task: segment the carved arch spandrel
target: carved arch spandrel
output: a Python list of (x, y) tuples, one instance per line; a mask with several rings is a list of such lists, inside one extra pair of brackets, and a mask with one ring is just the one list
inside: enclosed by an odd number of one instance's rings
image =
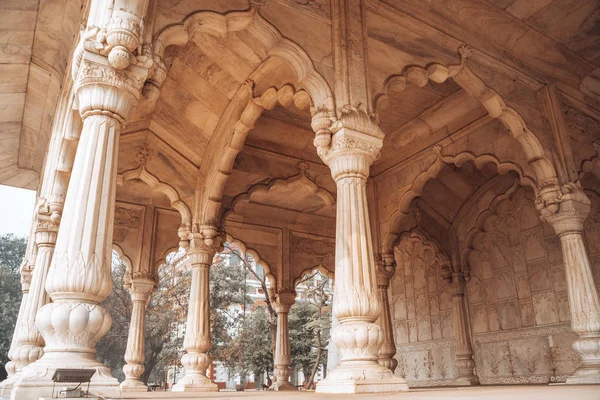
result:
[(423, 193), (426, 185), (429, 181), (438, 177), (445, 165), (452, 164), (459, 167), (471, 160), (477, 168), (490, 163), (495, 165), (499, 174), (505, 174), (511, 171), (516, 173), (521, 184), (532, 188), (537, 195), (537, 186), (535, 177), (528, 176), (520, 165), (510, 162), (504, 162), (492, 155), (485, 155), (477, 156), (470, 152), (463, 152), (453, 156), (445, 156), (439, 153), (437, 158), (420, 174), (416, 177), (411, 186), (399, 196), (398, 204), (395, 210), (392, 214), (387, 225), (387, 231), (383, 241), (383, 246), (384, 252), (388, 249), (392, 249), (397, 241), (400, 234), (399, 230), (402, 225), (402, 220), (409, 215), (412, 201)]

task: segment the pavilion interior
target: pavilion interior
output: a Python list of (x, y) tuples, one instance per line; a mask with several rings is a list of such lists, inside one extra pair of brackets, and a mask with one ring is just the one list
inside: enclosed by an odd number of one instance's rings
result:
[[(585, 226), (585, 240), (596, 287), (600, 290), (600, 168), (597, 143), (600, 138), (600, 94), (582, 84), (599, 69), (598, 1), (470, 0), (449, 1), (365, 0), (367, 108), (385, 134), (380, 155), (371, 167), (366, 189), (375, 255), (393, 251), (397, 265), (388, 290), (397, 364), (394, 372), (412, 387), (456, 385), (458, 374), (454, 319), (448, 275), (457, 272), (465, 273), (468, 326), (478, 382), (483, 385), (564, 382), (581, 363), (571, 346), (577, 337), (572, 328), (561, 244), (551, 225), (542, 221), (536, 203), (543, 179), (532, 162), (530, 146), (483, 104), (492, 95), (518, 116), (521, 131), (529, 133), (563, 182), (579, 181), (593, 205)], [(336, 186), (329, 169), (316, 152), (311, 116), (326, 101), (308, 87), (307, 73), (281, 56), (256, 32), (265, 25), (300, 48), (312, 71), (334, 96), (337, 77), (332, 32), (335, 23), (329, 0), (273, 0), (248, 2), (244, 0), (151, 0), (145, 28), (150, 38), (195, 12), (256, 12), (251, 28), (217, 34), (198, 28), (186, 44), (168, 46), (165, 51), (166, 78), (154, 93), (141, 98), (120, 135), (113, 242), (132, 263), (133, 272), (156, 277), (156, 268), (170, 251), (179, 247), (179, 228), (209, 214), (220, 230), (254, 252), (278, 289), (293, 288), (295, 280), (318, 265), (335, 274)], [(0, 102), (22, 117), (0, 119), (0, 183), (35, 189), (41, 187), (47, 149), (58, 133), (49, 121), (68, 101), (63, 92), (71, 54), (59, 49), (75, 33), (80, 11), (71, 0), (42, 0), (33, 9), (39, 20), (7, 25), (16, 32), (30, 23), (35, 41), (28, 57), (4, 56), (8, 65), (27, 65), (32, 72), (8, 84), (0, 78)], [(408, 78), (418, 67), (458, 65), (465, 62), (474, 77), (438, 82)], [(60, 29), (42, 18), (45, 12), (55, 16), (60, 8), (75, 16)], [(244, 121), (245, 106), (260, 103), (262, 109)], [(457, 49), (466, 43), (473, 53), (463, 59)], [(19, 11), (20, 4), (9, 2), (0, 7)], [(475, 88), (485, 87), (484, 95), (474, 97)], [(33, 104), (42, 94), (49, 104)], [(55, 39), (44, 49), (42, 37)]]

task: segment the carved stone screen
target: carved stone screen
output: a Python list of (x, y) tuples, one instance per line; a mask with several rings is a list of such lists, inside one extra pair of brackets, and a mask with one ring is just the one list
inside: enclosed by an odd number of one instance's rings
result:
[(436, 247), (419, 236), (413, 235), (402, 237), (395, 251), (397, 266), (395, 274), (390, 285), (392, 297), (391, 306), (397, 352), (395, 357), (398, 361), (398, 366), (395, 372), (407, 380), (410, 386), (430, 386), (449, 385), (457, 376), (451, 297), (448, 291), (448, 285), (441, 277), (440, 265), (441, 257)]
[[(551, 381), (563, 381), (576, 369), (580, 361), (571, 346), (576, 337), (570, 328), (570, 316), (565, 275), (560, 242), (550, 226), (541, 222), (533, 201), (534, 196), (531, 191), (517, 187), (494, 201), (489, 210), (483, 212), (480, 217), (482, 229), (471, 235), (468, 263), (471, 269), (471, 278), (467, 285), (467, 295), (470, 312), (477, 374), (482, 384), (514, 383), (539, 383)], [(586, 225), (586, 236), (596, 238), (588, 241), (590, 252), (599, 253), (600, 246), (593, 244), (598, 242), (596, 215)], [(599, 257), (592, 255), (592, 261)]]

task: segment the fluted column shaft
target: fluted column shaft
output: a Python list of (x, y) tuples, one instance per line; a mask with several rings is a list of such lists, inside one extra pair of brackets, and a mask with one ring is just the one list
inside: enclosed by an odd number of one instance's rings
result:
[(291, 363), (291, 357), (289, 336), (288, 317), (290, 309), (295, 300), (295, 291), (282, 291), (277, 293), (275, 305), (275, 309), (277, 313), (278, 320), (277, 329), (276, 346), (274, 358), (274, 373), (276, 380), (272, 387), (275, 391), (290, 390), (297, 390), (289, 381), (291, 371), (290, 367)]
[(36, 315), (49, 301), (49, 297), (44, 287), (44, 285), (54, 252), (54, 247), (56, 240), (56, 226), (54, 230), (49, 229), (49, 219), (43, 219), (38, 215), (38, 226), (44, 226), (36, 231), (37, 254), (35, 264), (30, 290), (25, 307), (24, 316), (20, 330), (18, 356), (19, 361), (25, 366), (40, 359), (44, 353), (44, 340), (36, 325)]
[(590, 212), (590, 201), (578, 184), (569, 183), (563, 186), (561, 194), (558, 198), (558, 209), (538, 206), (542, 214), (542, 218), (552, 225), (560, 239), (566, 275), (566, 279), (571, 317), (571, 329), (580, 337), (573, 343), (573, 348), (581, 358), (582, 362), (571, 377), (567, 378), (567, 384), (600, 384), (600, 301), (591, 270), (590, 263), (583, 236), (584, 223)]
[(382, 304), (382, 311), (378, 320), (379, 324), (383, 330), (384, 334), (384, 341), (378, 352), (378, 360), (379, 364), (388, 368), (393, 374), (399, 362), (394, 357), (396, 350), (390, 308), (389, 296), (388, 293), (389, 283), (394, 271), (394, 262), (392, 253), (391, 257), (384, 257), (383, 263), (379, 265), (377, 272), (377, 282)]
[[(110, 369), (95, 359), (96, 345), (112, 324), (110, 314), (100, 303), (109, 296), (112, 284), (112, 248), (119, 137), (123, 124), (137, 101), (147, 72), (146, 68), (132, 65), (128, 71), (116, 71), (108, 63), (105, 57), (86, 52), (82, 60), (76, 60), (79, 66), (76, 82), (77, 101), (83, 124), (69, 183), (53, 255), (51, 246), (39, 245), (36, 266), (49, 264), (49, 268), (39, 268), (37, 282), (34, 275), (32, 287), (40, 285), (52, 300), (38, 311), (35, 323), (44, 340), (44, 356), (24, 369), (22, 378), (13, 389), (15, 399), (48, 396), (51, 392), (53, 371), (58, 368), (90, 368), (98, 371), (92, 378), (92, 385), (107, 394), (112, 390), (118, 390), (118, 381), (110, 375)], [(43, 303), (41, 298), (36, 302), (29, 302), (39, 306)], [(26, 342), (34, 344), (30, 337)]]
[(341, 364), (324, 380), (318, 383), (316, 392), (342, 393), (375, 392), (389, 392), (409, 389), (404, 381), (394, 377), (390, 370), (378, 363), (378, 352), (384, 340), (384, 331), (375, 323), (381, 312), (381, 302), (375, 275), (375, 264), (366, 190), (366, 183), (371, 165), (378, 155), (383, 142), (383, 134), (364, 108), (348, 106), (339, 111), (340, 119), (331, 125), (331, 116), (324, 110), (319, 110), (313, 117), (313, 128), (316, 133), (314, 143), (321, 158), (330, 168), (337, 187), (335, 278), (333, 312), (341, 324), (332, 331), (332, 338), (342, 353)]
[(465, 294), (465, 281), (463, 273), (454, 273), (452, 276), (451, 288), (452, 302), (452, 309), (454, 321), (454, 328), (456, 348), (456, 354), (458, 373), (457, 383), (464, 385), (473, 385), (478, 384), (478, 380), (474, 373), (475, 364), (473, 358), (473, 353)]
[(131, 283), (129, 290), (132, 301), (132, 311), (129, 329), (127, 345), (124, 359), (126, 363), (123, 368), (126, 379), (121, 384), (121, 391), (139, 391), (143, 392), (147, 391), (147, 387), (140, 379), (144, 371), (144, 344), (145, 322), (145, 313), (147, 304), (150, 296), (154, 288), (154, 282), (146, 279), (134, 279)]
[(182, 364), (185, 368), (185, 376), (173, 387), (173, 391), (218, 391), (218, 387), (206, 376), (206, 372), (212, 361), (208, 353), (211, 347), (210, 312), (209, 269), (216, 251), (216, 247), (213, 242), (213, 238), (196, 238), (190, 241), (189, 256), (189, 261), (192, 271), (192, 276), (186, 325), (186, 331), (183, 344), (186, 351), (181, 360)]
[[(5, 366), (9, 379), (12, 381), (16, 373), (22, 369), (22, 365), (17, 358), (19, 345), (20, 333), (20, 326), (22, 325), (22, 321), (25, 317), (24, 312), (27, 301), (29, 291), (32, 277), (32, 274), (27, 265), (26, 259), (21, 266), (21, 279), (22, 297), (10, 347), (8, 354), (9, 360)], [(0, 385), (0, 394), (1, 394), (5, 386), (10, 383), (5, 380)], [(34, 240), (34, 238), (30, 238), (30, 240)]]

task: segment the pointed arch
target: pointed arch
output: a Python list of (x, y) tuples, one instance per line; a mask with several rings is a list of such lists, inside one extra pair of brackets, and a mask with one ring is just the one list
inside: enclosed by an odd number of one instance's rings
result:
[(329, 270), (321, 264), (320, 263), (312, 267), (308, 268), (307, 268), (301, 271), (293, 280), (293, 287), (295, 288), (305, 275), (310, 273), (314, 271), (318, 271), (320, 273), (333, 281), (334, 279), (334, 272), (333, 272)]
[(257, 264), (261, 266), (264, 270), (271, 289), (272, 288), (275, 290), (277, 288), (276, 279), (275, 275), (274, 275), (270, 266), (266, 260), (262, 259), (258, 251), (248, 247), (244, 242), (236, 238), (227, 232), (225, 235), (226, 241), (235, 245), (239, 248), (243, 256), (247, 254), (252, 256)]
[(429, 81), (436, 83), (442, 83), (451, 78), (468, 94), (478, 100), (487, 111), (489, 116), (499, 120), (509, 131), (511, 136), (519, 142), (525, 153), (528, 162), (535, 171), (535, 180), (539, 187), (557, 184), (557, 174), (552, 162), (546, 155), (541, 143), (534, 133), (529, 130), (520, 114), (513, 108), (507, 105), (500, 95), (494, 90), (485, 84), (468, 66), (466, 62), (470, 50), (464, 46), (458, 49), (462, 59), (459, 64), (446, 66), (434, 63), (424, 68), (420, 66), (409, 66), (403, 69), (400, 74), (390, 76), (386, 80), (384, 86), (384, 92), (376, 96), (374, 109), (378, 112), (382, 104), (388, 100), (390, 91), (403, 91), (409, 83), (423, 88)]
[(138, 179), (145, 183), (154, 190), (164, 194), (169, 199), (171, 207), (178, 211), (180, 213), (182, 220), (182, 225), (188, 228), (191, 224), (191, 213), (189, 208), (181, 199), (176, 189), (170, 185), (161, 181), (154, 175), (147, 170), (142, 164), (138, 168), (126, 171), (117, 175), (117, 184), (122, 185), (129, 180)]
[[(263, 61), (247, 78), (246, 84), (241, 86), (230, 101), (220, 119), (207, 147), (212, 150), (202, 159), (193, 210), (194, 217), (201, 226), (217, 226), (224, 188), (236, 157), (243, 147), (246, 138), (249, 131), (265, 109), (271, 109), (278, 104), (287, 105), (294, 103), (300, 109), (334, 109), (333, 94), (327, 82), (316, 70), (308, 54), (297, 44), (286, 38), (253, 7), (247, 10), (231, 12), (223, 14), (210, 11), (198, 11), (187, 16), (180, 23), (167, 26), (155, 35), (153, 53), (156, 63), (149, 79), (150, 83), (160, 86), (166, 77), (166, 67), (163, 60), (165, 49), (170, 46), (184, 46), (196, 34), (206, 34), (222, 38), (229, 32), (246, 32), (253, 40), (253, 50)], [(295, 76), (293, 82), (270, 88), (272, 72), (282, 67), (281, 63), (288, 65)], [(269, 87), (260, 96), (255, 96), (254, 91), (256, 87), (260, 88)]]
[(386, 235), (384, 238), (383, 245), (384, 250), (393, 248), (400, 234), (399, 229), (401, 225), (401, 221), (409, 214), (412, 201), (423, 193), (426, 185), (429, 181), (436, 178), (441, 172), (445, 165), (452, 164), (459, 167), (468, 161), (472, 161), (478, 169), (486, 164), (491, 163), (495, 165), (499, 174), (504, 174), (512, 171), (516, 173), (519, 181), (522, 185), (531, 187), (537, 195), (538, 191), (535, 178), (531, 176), (527, 176), (520, 165), (510, 162), (503, 162), (492, 155), (485, 155), (477, 156), (470, 152), (463, 152), (453, 156), (444, 156), (440, 153), (436, 159), (426, 170), (416, 177), (410, 188), (401, 195), (396, 209), (390, 218)]

